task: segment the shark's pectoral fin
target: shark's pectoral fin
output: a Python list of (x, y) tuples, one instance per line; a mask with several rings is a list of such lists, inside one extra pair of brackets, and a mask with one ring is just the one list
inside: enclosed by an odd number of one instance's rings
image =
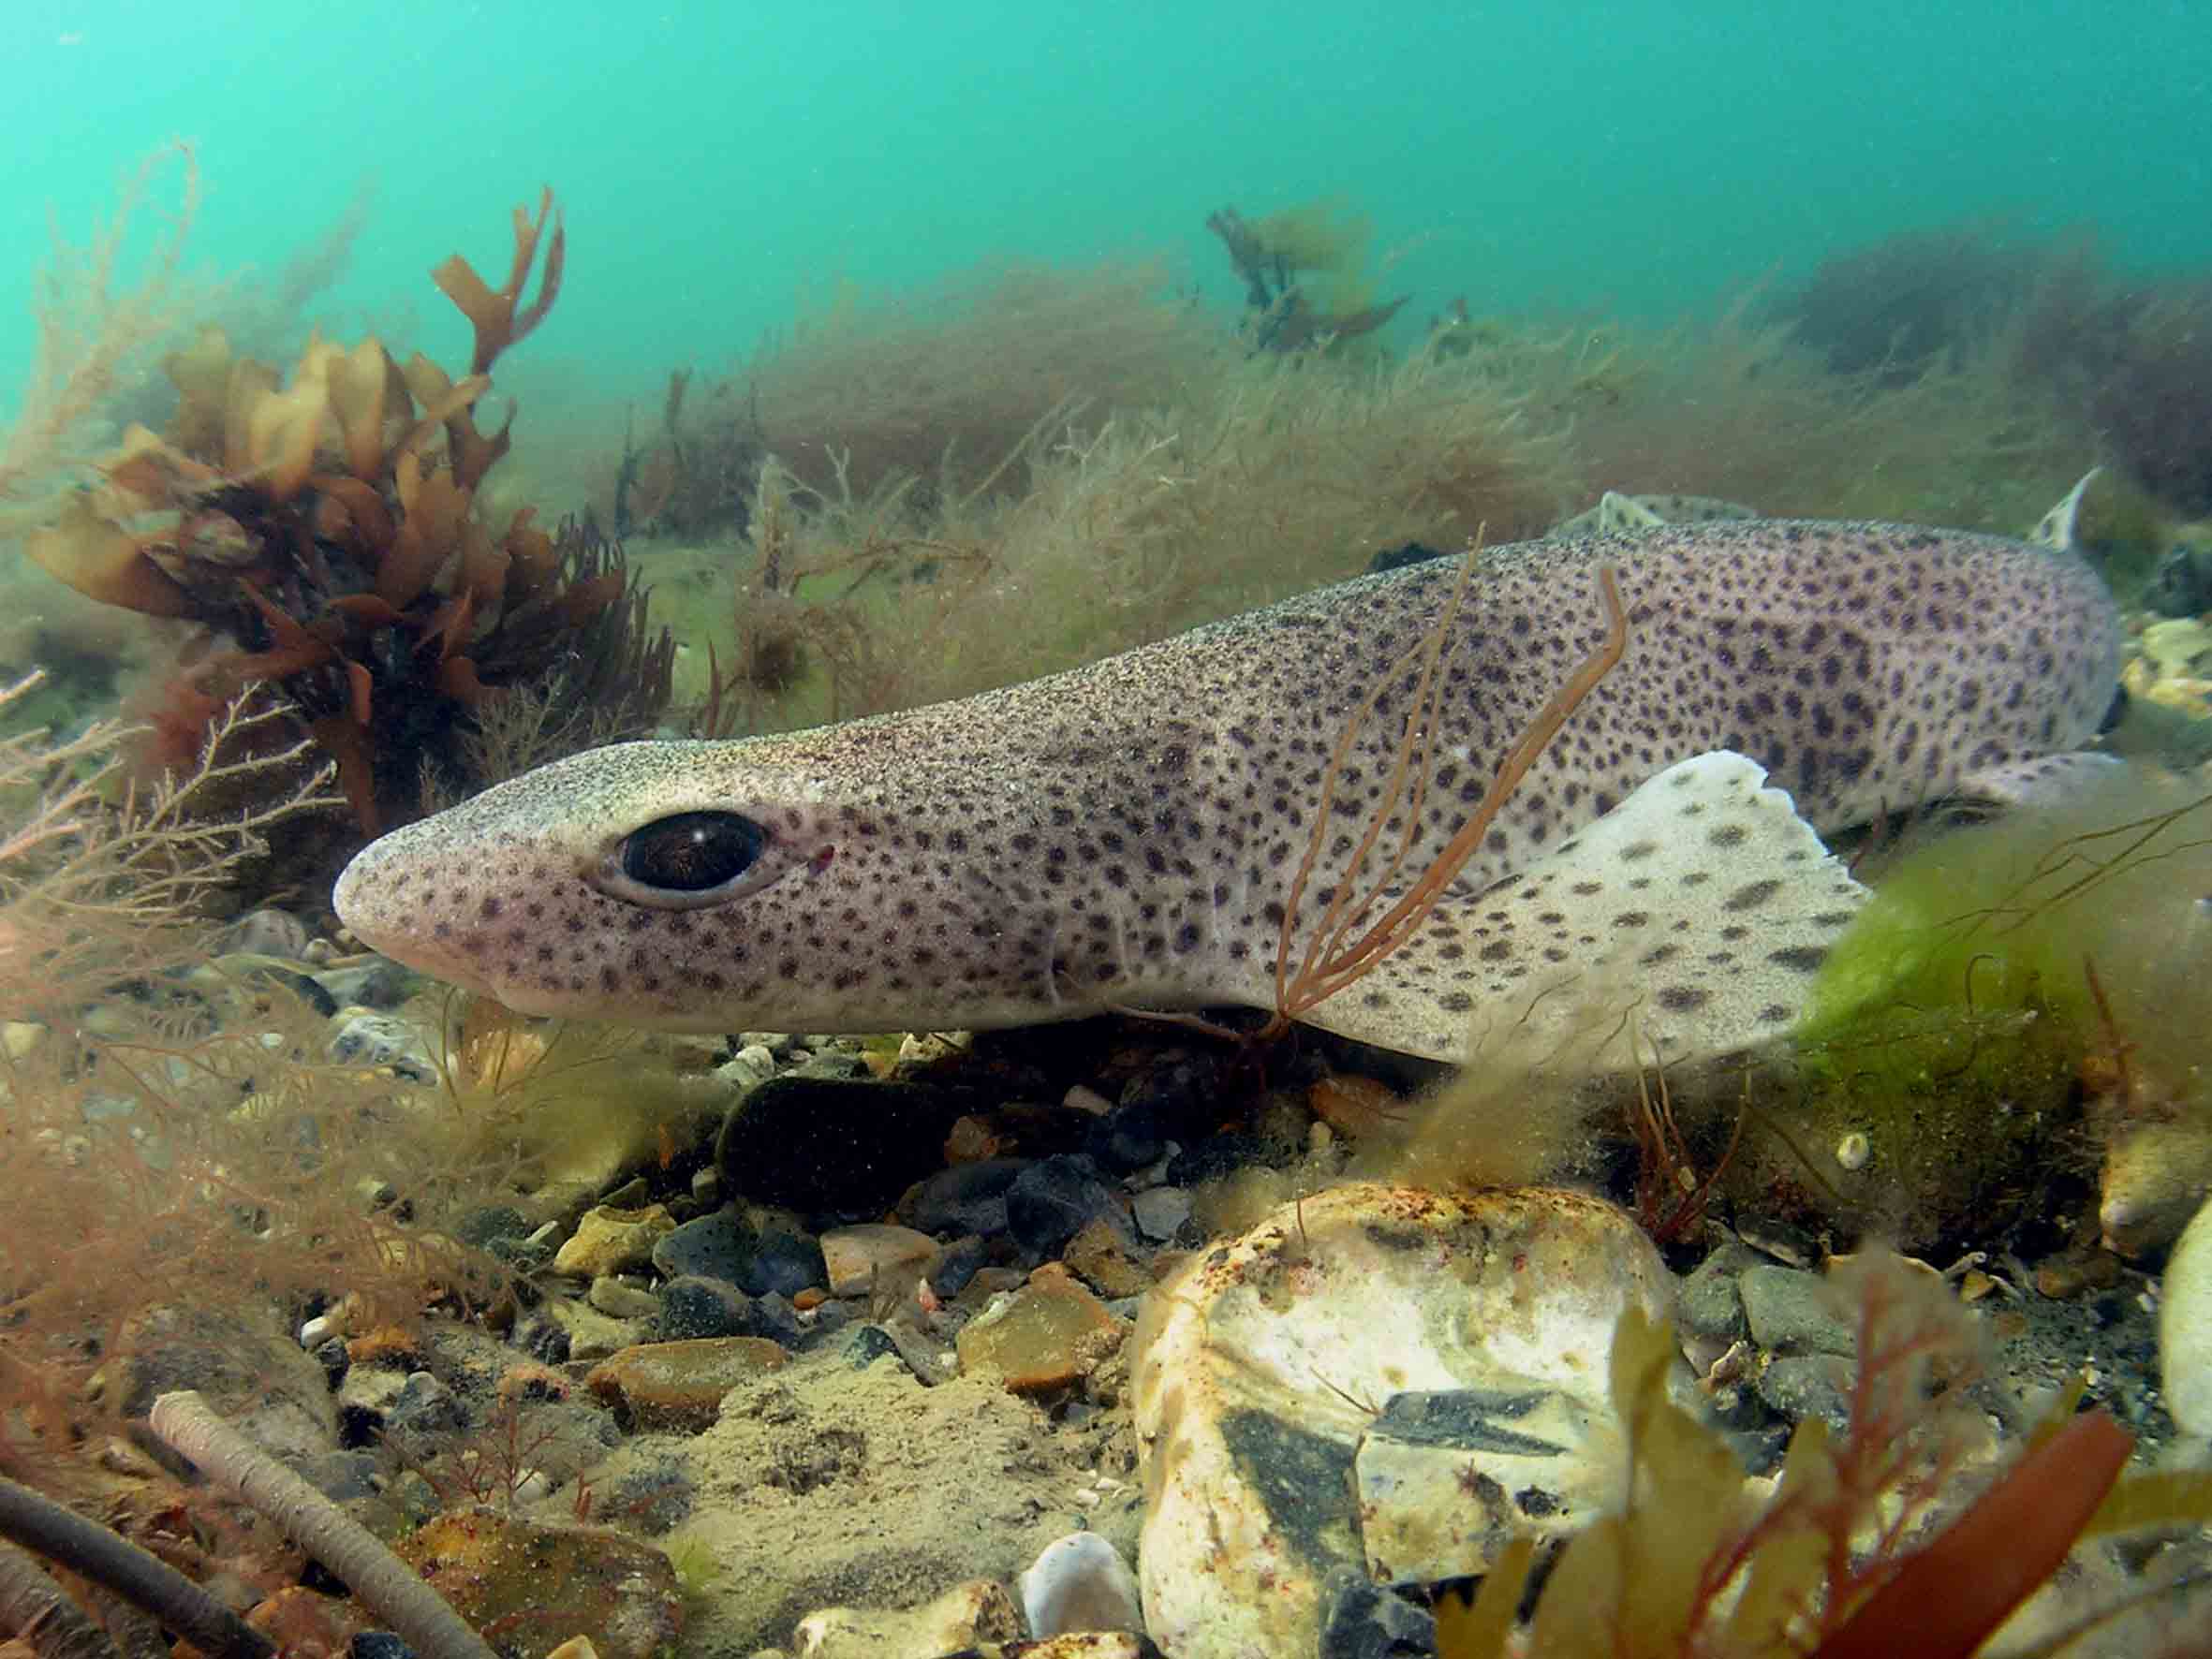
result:
[(1450, 890), (1416, 937), (1305, 1016), (1311, 1022), (1345, 1035), (1438, 1059), (1469, 1061), (1501, 1032), (1556, 1036), (1562, 1046), (1586, 1045), (1595, 1064), (1623, 1068), (1635, 1063), (1628, 1033), (1669, 1060), (1732, 1053), (1784, 1033), (1799, 1015), (1817, 968), (1868, 896), (1754, 760), (1719, 750), (1675, 764), (1642, 785), (1615, 809), (1530, 867), (1482, 892)]

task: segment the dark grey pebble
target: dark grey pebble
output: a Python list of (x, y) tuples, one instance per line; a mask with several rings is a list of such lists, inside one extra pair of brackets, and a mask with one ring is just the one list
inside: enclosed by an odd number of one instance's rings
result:
[(700, 1276), (736, 1284), (754, 1252), (758, 1237), (756, 1229), (736, 1210), (725, 1208), (680, 1225), (655, 1243), (652, 1255), (653, 1267), (666, 1277)]
[(1166, 1174), (1171, 1184), (1188, 1188), (1227, 1176), (1244, 1168), (1267, 1166), (1279, 1162), (1279, 1153), (1262, 1137), (1244, 1132), (1216, 1134), (1183, 1151), (1170, 1164)]
[(1723, 1343), (1737, 1341), (1749, 1333), (1737, 1279), (1742, 1270), (1763, 1260), (1747, 1248), (1730, 1242), (1714, 1251), (1682, 1282), (1676, 1308), (1685, 1332)]
[(1321, 1659), (1425, 1659), (1436, 1652), (1434, 1616), (1383, 1586), (1373, 1583), (1362, 1567), (1345, 1564), (1331, 1569), (1321, 1587), (1321, 1623), (1317, 1651)]
[(1154, 1164), (1165, 1153), (1167, 1141), (1192, 1142), (1202, 1138), (1206, 1127), (1218, 1118), (1225, 1088), (1225, 1058), (1210, 1053), (1173, 1055), (1142, 1070), (1125, 1084), (1115, 1107), (1092, 1124), (1084, 1149), (1113, 1173), (1127, 1174)]
[(950, 1299), (958, 1295), (989, 1260), (989, 1246), (982, 1238), (973, 1236), (954, 1241), (943, 1249), (926, 1277), (931, 1291), (941, 1299)]
[(754, 1334), (755, 1314), (753, 1301), (733, 1285), (714, 1277), (687, 1275), (671, 1279), (659, 1288), (660, 1308), (656, 1322), (656, 1332), (664, 1342)]
[(1751, 1339), (1769, 1353), (1807, 1353), (1850, 1356), (1855, 1349), (1853, 1325), (1824, 1281), (1809, 1272), (1770, 1264), (1747, 1268), (1737, 1279)]
[(606, 1512), (651, 1535), (663, 1534), (690, 1516), (696, 1497), (695, 1484), (680, 1464), (671, 1460), (641, 1468), (618, 1480), (608, 1496)]
[(311, 1356), (322, 1369), (331, 1388), (335, 1391), (343, 1381), (350, 1366), (350, 1358), (346, 1340), (332, 1335), (311, 1350)]
[(335, 1503), (344, 1504), (375, 1499), (382, 1490), (385, 1460), (371, 1448), (332, 1452), (307, 1461), (295, 1471), (321, 1494)]
[(751, 1329), (743, 1333), (765, 1337), (789, 1348), (801, 1347), (810, 1336), (818, 1338), (838, 1328), (845, 1316), (844, 1303), (830, 1300), (818, 1309), (812, 1328), (801, 1320), (790, 1301), (782, 1295), (768, 1293), (756, 1298), (753, 1304)]
[(349, 1644), (349, 1659), (416, 1659), (414, 1650), (397, 1635), (383, 1631), (361, 1631), (354, 1635)]
[(315, 978), (304, 973), (273, 966), (258, 966), (249, 970), (244, 976), (247, 983), (273, 986), (291, 993), (320, 1017), (327, 1019), (336, 1015), (341, 1005), (338, 1000)]
[(1758, 1395), (1773, 1410), (1795, 1422), (1816, 1415), (1825, 1418), (1834, 1431), (1841, 1434), (1849, 1426), (1849, 1392), (1855, 1369), (1851, 1361), (1835, 1355), (1813, 1354), (1775, 1358), (1761, 1371), (1757, 1383)]
[(897, 1345), (884, 1327), (873, 1324), (863, 1324), (848, 1329), (840, 1352), (846, 1363), (853, 1370), (864, 1370), (877, 1359), (888, 1355), (894, 1356), (899, 1352)]
[(996, 1235), (1008, 1231), (1007, 1190), (1031, 1161), (1019, 1158), (991, 1158), (950, 1167), (923, 1179), (911, 1190), (900, 1207), (904, 1220), (917, 1229), (927, 1233)]
[(1095, 1164), (1084, 1156), (1063, 1154), (1040, 1160), (1021, 1171), (1007, 1191), (1008, 1231), (1024, 1251), (1040, 1257), (1055, 1255), (1092, 1219), (1107, 1215), (1127, 1227), (1115, 1189), (1107, 1184)]
[(412, 1373), (384, 1413), (390, 1431), (418, 1435), (446, 1432), (462, 1427), (465, 1417), (453, 1392), (428, 1371)]
[(808, 1288), (828, 1286), (826, 1266), (819, 1244), (813, 1237), (783, 1227), (773, 1227), (759, 1235), (736, 1281), (740, 1288), (754, 1296), (776, 1295), (789, 1299)]
[(724, 1120), (715, 1157), (724, 1192), (819, 1216), (843, 1220), (880, 1218), (916, 1181), (943, 1167), (945, 1136), (959, 1116), (988, 1108), (990, 1097), (979, 1090), (868, 1079), (818, 1079), (794, 1073), (772, 1079), (747, 1093)]
[(387, 1010), (403, 1006), (420, 981), (420, 976), (394, 962), (379, 957), (369, 963), (322, 972), (315, 975), (316, 982), (340, 1006), (356, 1006)]

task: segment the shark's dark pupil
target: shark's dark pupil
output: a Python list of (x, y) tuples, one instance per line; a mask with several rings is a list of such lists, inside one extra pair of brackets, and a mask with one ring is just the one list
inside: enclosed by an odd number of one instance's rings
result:
[(757, 861), (767, 841), (767, 832), (759, 824), (739, 815), (722, 812), (695, 812), (676, 815), (649, 823), (629, 834), (623, 844), (621, 863), (624, 874), (642, 886), (693, 894), (717, 888), (744, 874)]

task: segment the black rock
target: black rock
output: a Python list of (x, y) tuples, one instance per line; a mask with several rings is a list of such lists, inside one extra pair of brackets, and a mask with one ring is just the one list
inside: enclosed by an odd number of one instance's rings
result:
[(1117, 1194), (1102, 1178), (1096, 1165), (1083, 1155), (1058, 1155), (1038, 1161), (1021, 1171), (1007, 1191), (1008, 1231), (1024, 1250), (1041, 1257), (1055, 1255), (1081, 1228), (1097, 1216), (1122, 1217)]
[(450, 1431), (464, 1426), (465, 1415), (458, 1400), (445, 1384), (425, 1371), (411, 1373), (385, 1411), (388, 1429), (412, 1435), (428, 1435)]
[(2212, 602), (2212, 560), (2204, 559), (2188, 544), (2176, 544), (2158, 558), (2145, 598), (2149, 607), (2164, 617), (2195, 617)]
[(1274, 1150), (1261, 1136), (1234, 1131), (1215, 1135), (1177, 1154), (1167, 1170), (1169, 1183), (1187, 1188), (1224, 1177), (1246, 1167), (1268, 1165), (1275, 1161)]
[(1321, 1622), (1317, 1648), (1320, 1659), (1427, 1659), (1436, 1652), (1434, 1618), (1430, 1613), (1370, 1580), (1363, 1568), (1346, 1563), (1332, 1569), (1322, 1582)]
[(901, 1205), (906, 1221), (920, 1231), (934, 1233), (999, 1235), (1008, 1229), (1007, 1191), (1031, 1160), (1016, 1158), (995, 1158), (951, 1166), (921, 1181)]
[(1226, 1076), (1224, 1057), (1209, 1051), (1170, 1056), (1138, 1073), (1125, 1085), (1114, 1108), (1093, 1123), (1084, 1148), (1108, 1170), (1124, 1174), (1153, 1165), (1164, 1154), (1170, 1139), (1187, 1145), (1201, 1138), (1219, 1114)]
[(740, 1288), (756, 1297), (774, 1295), (789, 1299), (809, 1288), (827, 1286), (826, 1264), (818, 1242), (813, 1237), (783, 1227), (773, 1227), (759, 1235), (736, 1281)]
[(336, 1390), (343, 1382), (350, 1365), (350, 1356), (344, 1337), (332, 1336), (311, 1350), (312, 1356), (322, 1369), (332, 1390)]
[(1809, 1354), (1777, 1358), (1764, 1366), (1758, 1374), (1756, 1387), (1760, 1399), (1777, 1414), (1796, 1423), (1816, 1415), (1826, 1419), (1833, 1432), (1842, 1434), (1850, 1426), (1850, 1395), (1854, 1374), (1853, 1362), (1837, 1355)]
[(873, 1324), (863, 1324), (850, 1329), (845, 1337), (842, 1354), (847, 1364), (853, 1370), (864, 1370), (877, 1359), (888, 1355), (898, 1355), (899, 1349), (892, 1337), (882, 1327)]
[(794, 1312), (779, 1299), (774, 1299), (779, 1307), (791, 1314), (792, 1331), (788, 1335), (780, 1335), (764, 1329), (756, 1334), (770, 1336), (787, 1347), (818, 1347), (857, 1319), (852, 1303), (838, 1299), (827, 1300), (814, 1310), (811, 1326), (800, 1326)]
[(981, 1237), (969, 1237), (953, 1241), (943, 1249), (929, 1271), (927, 1281), (932, 1292), (940, 1299), (948, 1299), (958, 1295), (989, 1260), (989, 1246)]
[(606, 1509), (620, 1518), (626, 1527), (633, 1525), (652, 1536), (665, 1533), (690, 1516), (695, 1502), (695, 1484), (681, 1465), (672, 1460), (644, 1466), (616, 1481)]
[(314, 978), (302, 972), (267, 965), (251, 969), (244, 976), (247, 982), (267, 984), (289, 992), (298, 998), (322, 1019), (330, 1019), (338, 1012), (340, 1006), (337, 1000)]
[(318, 973), (315, 979), (339, 1006), (357, 1006), (388, 1010), (402, 1006), (420, 984), (420, 976), (390, 959), (378, 958), (365, 964)]
[(667, 1278), (697, 1276), (738, 1284), (759, 1241), (756, 1231), (741, 1213), (727, 1207), (681, 1225), (656, 1241), (652, 1253), (653, 1266)]
[(512, 1339), (513, 1344), (533, 1358), (544, 1364), (558, 1365), (568, 1361), (571, 1342), (567, 1332), (550, 1315), (535, 1314), (517, 1324)]
[(660, 1288), (660, 1309), (656, 1323), (657, 1335), (665, 1341), (752, 1334), (755, 1317), (752, 1299), (728, 1282), (698, 1275), (674, 1277)]
[(891, 1208), (912, 1182), (942, 1167), (944, 1137), (959, 1116), (987, 1108), (991, 1099), (981, 1091), (919, 1083), (815, 1078), (791, 1074), (772, 1079), (748, 1094), (725, 1121), (716, 1147), (716, 1166), (726, 1192), (818, 1215), (848, 1219), (877, 1217)]
[(370, 1630), (356, 1632), (349, 1644), (350, 1659), (415, 1659), (414, 1650), (402, 1638), (390, 1632)]

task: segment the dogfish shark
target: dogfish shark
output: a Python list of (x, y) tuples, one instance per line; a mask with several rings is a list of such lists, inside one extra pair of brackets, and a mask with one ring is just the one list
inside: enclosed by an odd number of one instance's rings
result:
[[(352, 933), (385, 953), (524, 1011), (692, 1031), (991, 1028), (1126, 1009), (1273, 1008), (1294, 878), (1311, 858), (1304, 901), (1289, 918), (1290, 961), (1307, 946), (1340, 882), (1387, 909), (1447, 844), (1541, 707), (1607, 636), (1600, 571), (1613, 572), (1626, 613), (1626, 652), (1542, 751), (1413, 937), (1300, 1018), (1351, 1037), (1440, 1060), (1467, 1059), (1485, 1020), (1570, 1019), (1559, 985), (1607, 975), (1635, 995), (1642, 1040), (1670, 1059), (1731, 1052), (1788, 1029), (1823, 957), (1866, 896), (1820, 836), (1938, 799), (2014, 800), (2062, 785), (2114, 701), (2121, 642), (2117, 610), (2101, 578), (2065, 546), (2078, 491), (2028, 540), (1884, 523), (1703, 517), (1506, 546), (1342, 582), (1053, 677), (943, 704), (784, 736), (613, 744), (553, 763), (374, 842), (342, 873), (334, 905)], [(1408, 718), (1425, 719), (1432, 771), (1418, 803), (1389, 789)], [(1439, 629), (1432, 702), (1419, 709), (1421, 645)], [(1379, 850), (1352, 868), (1366, 826), (1379, 816)]]

